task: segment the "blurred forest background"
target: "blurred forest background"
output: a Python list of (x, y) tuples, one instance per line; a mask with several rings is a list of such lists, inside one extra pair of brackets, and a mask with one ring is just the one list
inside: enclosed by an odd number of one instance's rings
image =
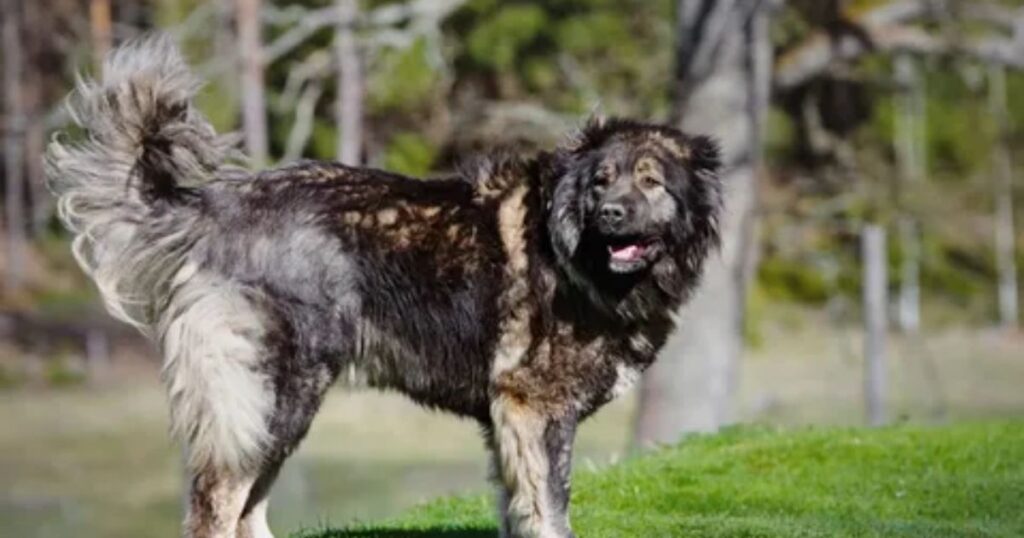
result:
[[(923, 422), (1020, 415), (1024, 408), (1024, 338), (1020, 335), (1018, 278), (1024, 257), (1013, 208), (1020, 207), (1024, 106), (1024, 0), (321, 0), (1, 0), (2, 210), (0, 252), (0, 536), (172, 536), (180, 513), (178, 455), (167, 439), (157, 359), (145, 342), (104, 315), (94, 290), (74, 264), (44, 185), (41, 155), (49, 136), (71, 122), (61, 104), (78, 72), (97, 73), (106, 50), (154, 28), (173, 34), (207, 84), (199, 105), (221, 131), (239, 131), (256, 167), (305, 158), (332, 159), (422, 176), (445, 174), (470, 153), (504, 145), (527, 151), (556, 145), (591, 113), (659, 120), (718, 137), (724, 145), (728, 186), (725, 246), (711, 263), (703, 289), (681, 315), (682, 329), (638, 389), (584, 427), (579, 449), (588, 465), (603, 465), (632, 449), (741, 421), (779, 424)], [(279, 530), (384, 516), (439, 493), (483, 488), (483, 452), (472, 425), (417, 409), (397, 397), (340, 389), (328, 402), (309, 440), (276, 489), (271, 523)]]

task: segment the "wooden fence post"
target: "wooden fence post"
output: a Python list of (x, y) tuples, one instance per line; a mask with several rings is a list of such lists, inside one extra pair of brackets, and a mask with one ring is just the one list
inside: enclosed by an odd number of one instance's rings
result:
[(107, 378), (111, 360), (110, 344), (109, 337), (103, 329), (99, 328), (89, 328), (86, 333), (85, 338), (85, 348), (87, 376), (90, 383), (100, 384)]
[(913, 334), (918, 332), (920, 325), (920, 288), (921, 240), (919, 226), (913, 208), (908, 206), (906, 193), (925, 180), (927, 173), (926, 126), (926, 101), (923, 77), (910, 55), (902, 54), (895, 58), (896, 77), (901, 93), (896, 97), (897, 111), (895, 121), (895, 147), (899, 172), (899, 195), (898, 241), (901, 248), (900, 281), (897, 304), (897, 319), (899, 327), (904, 333)]
[(998, 276), (998, 301), (1001, 326), (1006, 329), (1017, 329), (1019, 316), (1017, 271), (1015, 257), (1015, 237), (1013, 198), (1013, 164), (1007, 139), (1009, 131), (1009, 117), (1005, 71), (1003, 67), (991, 66), (989, 74), (989, 104), (992, 115), (998, 126), (998, 139), (993, 146), (993, 192), (996, 207), (995, 222), (995, 245)]
[(865, 362), (864, 388), (867, 418), (869, 425), (878, 426), (886, 422), (885, 402), (886, 382), (887, 293), (887, 267), (885, 230), (878, 224), (865, 225), (862, 236), (863, 293), (865, 336), (864, 348)]

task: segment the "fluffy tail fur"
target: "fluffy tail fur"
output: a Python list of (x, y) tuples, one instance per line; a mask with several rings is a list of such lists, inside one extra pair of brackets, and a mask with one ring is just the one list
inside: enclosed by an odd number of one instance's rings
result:
[(104, 63), (102, 81), (80, 79), (68, 105), (73, 119), (85, 132), (86, 139), (69, 143), (56, 136), (46, 152), (49, 188), (58, 196), (59, 217), (74, 234), (73, 251), (80, 265), (96, 282), (111, 314), (146, 331), (153, 322), (155, 306), (194, 242), (195, 224), (199, 216), (190, 187), (218, 175), (233, 153), (234, 140), (219, 136), (205, 118), (193, 107), (192, 100), (200, 86), (169, 37), (157, 36), (134, 41), (112, 52)]

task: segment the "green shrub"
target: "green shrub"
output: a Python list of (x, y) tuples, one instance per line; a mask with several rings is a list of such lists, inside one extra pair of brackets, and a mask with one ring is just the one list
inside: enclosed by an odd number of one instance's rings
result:
[(436, 149), (432, 147), (427, 139), (415, 133), (400, 133), (393, 137), (384, 154), (384, 164), (386, 169), (399, 173), (417, 176), (427, 175), (431, 170), (437, 155)]
[(75, 386), (83, 383), (86, 379), (85, 373), (81, 368), (76, 366), (66, 355), (53, 359), (48, 362), (44, 371), (44, 378), (48, 385), (54, 387), (62, 387)]
[(816, 305), (823, 304), (829, 298), (829, 286), (821, 273), (812, 265), (780, 257), (773, 257), (762, 260), (758, 270), (758, 281), (765, 294), (770, 298)]

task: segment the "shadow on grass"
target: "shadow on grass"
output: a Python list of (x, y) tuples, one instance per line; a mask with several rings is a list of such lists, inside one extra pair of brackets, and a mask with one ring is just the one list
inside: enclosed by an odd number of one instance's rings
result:
[(478, 528), (462, 529), (428, 529), (416, 530), (379, 528), (370, 530), (345, 530), (335, 531), (322, 538), (494, 538), (498, 535), (495, 529)]

